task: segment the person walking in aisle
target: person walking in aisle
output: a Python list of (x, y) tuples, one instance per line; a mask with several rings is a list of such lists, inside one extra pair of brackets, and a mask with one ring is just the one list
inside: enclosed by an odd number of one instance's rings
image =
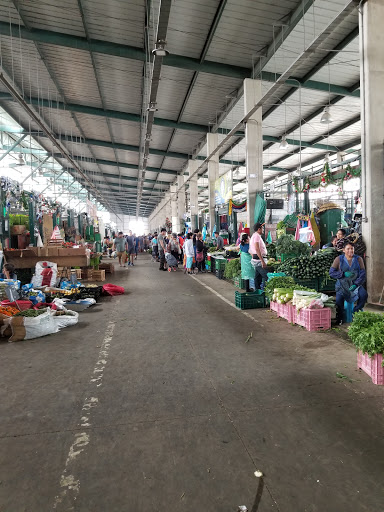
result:
[(154, 234), (154, 235), (151, 240), (152, 252), (152, 257), (154, 261), (159, 261), (158, 256), (158, 235), (156, 231)]
[(175, 257), (178, 262), (179, 260), (181, 251), (178, 238), (176, 233), (173, 233), (167, 247), (168, 252), (169, 252)]
[(166, 271), (165, 264), (165, 260), (166, 244), (165, 240), (166, 230), (165, 228), (162, 228), (160, 234), (159, 236), (158, 234), (158, 249), (160, 265), (159, 270), (161, 270)]
[(201, 272), (205, 273), (205, 247), (202, 233), (199, 232), (197, 235), (196, 244), (196, 259), (198, 271)]
[(194, 249), (192, 235), (191, 233), (187, 233), (185, 243), (184, 241), (183, 249), (186, 260), (186, 271), (188, 274), (192, 274), (192, 269), (194, 257)]
[(124, 238), (122, 231), (118, 232), (118, 236), (114, 239), (113, 246), (113, 250), (115, 250), (116, 251), (120, 267), (126, 267), (125, 263), (126, 261), (126, 257), (127, 243), (125, 237)]
[(180, 263), (183, 263), (183, 249), (184, 239), (182, 234), (180, 233), (179, 232), (178, 237), (181, 252), (180, 253)]
[(134, 261), (135, 247), (135, 240), (131, 230), (130, 230), (127, 237), (126, 236), (127, 244), (128, 262), (128, 266), (134, 266), (133, 259)]
[(134, 234), (135, 242), (135, 258), (133, 259), (137, 259), (138, 251), (139, 253), (140, 244), (139, 237)]

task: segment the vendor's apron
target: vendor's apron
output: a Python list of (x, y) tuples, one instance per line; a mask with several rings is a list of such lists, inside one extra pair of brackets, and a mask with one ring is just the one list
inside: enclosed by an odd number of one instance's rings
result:
[(255, 277), (255, 270), (252, 265), (252, 255), (248, 253), (242, 252), (241, 253), (241, 278), (247, 280), (256, 278)]

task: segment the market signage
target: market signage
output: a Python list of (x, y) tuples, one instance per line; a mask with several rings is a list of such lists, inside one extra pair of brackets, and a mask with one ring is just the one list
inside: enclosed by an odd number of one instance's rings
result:
[(223, 175), (217, 180), (215, 182), (215, 204), (220, 205), (227, 204), (232, 198), (232, 172), (230, 171)]

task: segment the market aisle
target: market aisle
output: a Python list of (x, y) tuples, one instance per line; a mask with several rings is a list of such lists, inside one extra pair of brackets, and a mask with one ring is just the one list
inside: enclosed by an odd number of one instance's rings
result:
[[(331, 334), (312, 334), (277, 320), (266, 311), (252, 310), (249, 318), (223, 301), (203, 284), (232, 301), (233, 287), (206, 274), (196, 279), (177, 273), (159, 272), (147, 255), (141, 255), (134, 269), (117, 270), (115, 282), (126, 287), (127, 295), (107, 300), (82, 314), (79, 326), (37, 341), (0, 345), (2, 356), (0, 415), (0, 512), (82, 511), (103, 512), (234, 511), (243, 503), (251, 509), (259, 486), (252, 472), (260, 468), (266, 475), (258, 512), (272, 511), (382, 512), (384, 489), (381, 476), (384, 472), (382, 426), (382, 389), (371, 384), (365, 375), (355, 371), (355, 351)], [(336, 379), (336, 370), (346, 374), (351, 379)], [(244, 343), (250, 332), (254, 334), (249, 343)]]

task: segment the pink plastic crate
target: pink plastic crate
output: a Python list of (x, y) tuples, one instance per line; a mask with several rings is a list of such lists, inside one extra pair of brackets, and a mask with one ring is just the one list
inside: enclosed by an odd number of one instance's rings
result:
[(304, 327), (309, 331), (316, 331), (327, 330), (331, 328), (331, 308), (323, 308), (321, 309), (301, 309), (294, 319), (294, 322)]
[(383, 354), (377, 354), (371, 357), (366, 353), (363, 354), (361, 351), (358, 351), (357, 356), (357, 367), (362, 370), (366, 373), (372, 378), (372, 382), (377, 385), (384, 385), (384, 369), (382, 365), (383, 361)]
[(270, 309), (273, 311), (278, 312), (278, 308), (279, 304), (277, 302), (271, 301), (270, 304)]

